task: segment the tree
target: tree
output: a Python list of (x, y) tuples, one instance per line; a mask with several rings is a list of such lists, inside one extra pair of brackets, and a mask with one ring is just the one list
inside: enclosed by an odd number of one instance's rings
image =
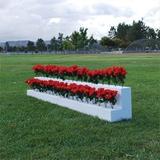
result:
[(130, 44), (128, 42), (123, 40), (119, 38), (113, 38), (112, 41), (114, 42), (115, 46), (115, 47), (120, 48), (125, 48)]
[(69, 36), (68, 36), (64, 38), (63, 45), (63, 49), (66, 50), (74, 50), (74, 46), (71, 41)]
[(79, 49), (80, 47), (80, 36), (79, 32), (75, 31), (71, 34), (71, 41), (74, 46), (74, 49)]
[(160, 41), (160, 29), (158, 29), (156, 30), (157, 34), (157, 39), (159, 39)]
[(11, 47), (10, 48), (10, 52), (17, 52), (18, 51), (18, 47), (17, 46), (13, 46)]
[(5, 52), (9, 52), (10, 50), (9, 42), (5, 42), (5, 46), (4, 49), (5, 47)]
[(0, 48), (0, 52), (3, 52), (3, 48), (1, 46)]
[(21, 52), (26, 52), (27, 51), (27, 47), (23, 46), (20, 46), (19, 48), (18, 46), (18, 50)]
[(147, 29), (143, 21), (139, 20), (138, 22), (133, 21), (133, 23), (129, 30), (128, 35), (128, 40), (132, 42), (133, 41), (141, 39), (143, 39), (147, 38), (146, 34), (147, 36)]
[(112, 25), (108, 33), (108, 37), (112, 39), (115, 38), (116, 34), (116, 28), (113, 26)]
[(56, 37), (53, 37), (50, 41), (50, 47), (53, 52), (53, 50), (56, 51), (58, 47), (57, 45), (57, 42)]
[(46, 47), (45, 43), (43, 39), (39, 38), (36, 43), (36, 47), (38, 51), (42, 51), (40, 52), (46, 51), (47, 48)]
[(59, 33), (57, 41), (57, 49), (61, 51), (63, 50), (63, 34), (61, 33)]
[(156, 33), (154, 29), (149, 27), (145, 27), (148, 29), (146, 29), (147, 33), (146, 38), (151, 39), (156, 39), (157, 34)]
[(30, 51), (35, 51), (35, 47), (34, 42), (30, 41), (28, 41), (27, 46), (27, 50)]
[(80, 49), (81, 49), (85, 48), (88, 44), (88, 39), (87, 34), (88, 28), (83, 28), (81, 27), (79, 31), (80, 37), (80, 42), (79, 46), (80, 44)]
[(89, 41), (88, 40), (87, 33), (88, 29), (86, 28), (82, 28), (82, 26), (79, 30), (79, 33), (78, 31), (74, 31), (71, 35), (70, 38), (71, 36), (71, 41), (74, 46), (75, 49), (85, 49), (83, 48), (87, 47)]
[(115, 42), (111, 39), (110, 38), (105, 36), (106, 37), (102, 37), (100, 41), (100, 44), (105, 47), (115, 47)]
[(97, 44), (97, 40), (95, 39), (94, 39), (93, 35), (89, 38), (88, 43), (88, 47), (91, 48), (96, 44)]
[(120, 39), (124, 41), (128, 41), (128, 33), (131, 27), (131, 26), (124, 23), (120, 23), (120, 25), (119, 23), (117, 27), (116, 36), (115, 37)]
[[(154, 29), (150, 27), (145, 25), (142, 18), (142, 20), (136, 21), (132, 21), (134, 22), (130, 25), (123, 23), (119, 23), (117, 27), (112, 26), (109, 31), (108, 34), (109, 38), (113, 40), (115, 42), (115, 46), (117, 46), (121, 48), (125, 48), (126, 47), (132, 42), (136, 40), (143, 39), (155, 39), (159, 37), (160, 39), (160, 31), (158, 30), (155, 31)], [(109, 41), (109, 39), (107, 43), (111, 43)]]

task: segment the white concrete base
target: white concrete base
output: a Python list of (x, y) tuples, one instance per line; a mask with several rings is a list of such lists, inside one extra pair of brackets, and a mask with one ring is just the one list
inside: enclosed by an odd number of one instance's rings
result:
[[(123, 112), (123, 116), (122, 117), (125, 119), (131, 119), (132, 117), (132, 111), (131, 94), (131, 88), (129, 87), (123, 86), (119, 86), (104, 84), (97, 84), (86, 82), (77, 81), (71, 80), (64, 80), (55, 78), (39, 77), (35, 77), (36, 79), (45, 80), (52, 80), (65, 82), (69, 84), (72, 83), (80, 84), (85, 85), (87, 85), (91, 87), (98, 88), (102, 88), (114, 90), (118, 91), (117, 100), (116, 104), (114, 106), (115, 110), (117, 108), (121, 108), (122, 112)], [(118, 115), (120, 116), (122, 115)]]
[(116, 105), (113, 109), (111, 108), (107, 108), (92, 104), (84, 103), (86, 102), (81, 102), (74, 100), (66, 98), (61, 97), (59, 96), (53, 95), (46, 93), (39, 92), (34, 90), (27, 90), (27, 95), (42, 100), (55, 104), (59, 105), (63, 107), (71, 109), (85, 114), (98, 117), (99, 118), (107, 121), (112, 122), (118, 121), (126, 119), (131, 119), (132, 115), (131, 110), (131, 94), (130, 89), (125, 89), (120, 92), (119, 91), (120, 97), (118, 98), (122, 98), (122, 99), (118, 101), (118, 105)]

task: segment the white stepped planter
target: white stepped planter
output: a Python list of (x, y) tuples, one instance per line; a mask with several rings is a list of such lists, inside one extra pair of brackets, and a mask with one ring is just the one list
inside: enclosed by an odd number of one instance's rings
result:
[[(82, 84), (84, 85), (86, 84), (93, 87), (98, 88), (104, 88), (111, 89), (119, 91), (118, 92), (117, 102), (113, 109), (111, 108), (107, 108), (93, 104), (91, 104), (74, 100), (65, 98), (59, 96), (53, 95), (46, 93), (39, 92), (34, 90), (27, 90), (27, 95), (33, 97), (49, 102), (55, 104), (59, 105), (63, 107), (68, 108), (73, 110), (78, 111), (85, 114), (95, 116), (99, 118), (107, 121), (112, 122), (118, 121), (126, 119), (130, 119), (132, 118), (132, 114), (131, 95), (131, 88), (129, 87), (116, 86), (112, 85), (100, 84), (96, 84), (85, 82), (79, 82), (70, 80), (66, 80), (63, 82), (72, 83)], [(53, 78), (39, 77), (35, 77), (35, 78), (43, 80), (51, 80), (62, 81), (64, 80)]]

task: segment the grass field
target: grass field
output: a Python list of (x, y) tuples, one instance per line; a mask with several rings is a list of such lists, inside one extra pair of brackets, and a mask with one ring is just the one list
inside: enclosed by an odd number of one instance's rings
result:
[[(0, 160), (78, 160), (149, 160), (160, 160), (160, 84), (160, 55), (146, 55), (114, 55), (110, 56), (104, 55), (28, 55), (0, 56), (0, 61), (1, 65), (0, 74)], [(69, 65), (76, 64), (89, 67), (90, 68), (101, 68), (112, 65), (121, 65), (127, 68), (128, 74), (125, 85), (132, 87), (133, 114), (133, 118), (131, 121), (127, 121), (114, 123), (108, 123), (97, 118), (92, 117), (32, 98), (26, 96), (26, 92), (27, 86), (24, 84), (24, 80), (34, 75), (30, 68), (36, 63), (47, 64), (54, 64)]]

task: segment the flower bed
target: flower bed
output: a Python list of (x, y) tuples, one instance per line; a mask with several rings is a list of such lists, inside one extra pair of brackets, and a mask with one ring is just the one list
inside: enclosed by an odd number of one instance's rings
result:
[(104, 83), (104, 82), (108, 84), (119, 84), (123, 85), (127, 73), (124, 67), (114, 66), (102, 69), (91, 70), (86, 67), (80, 67), (76, 65), (70, 66), (66, 66), (48, 65), (43, 65), (39, 64), (32, 67), (33, 70), (36, 74), (37, 75), (51, 77), (65, 79), (72, 79), (77, 80), (90, 82), (95, 83)]
[(85, 85), (73, 83), (69, 83), (56, 80), (43, 80), (35, 78), (30, 78), (32, 79), (28, 79), (26, 82), (30, 87), (31, 89), (35, 89), (40, 92), (50, 92), (53, 94), (65, 97), (66, 98), (71, 98), (82, 101), (83, 103), (84, 99), (86, 102), (91, 102), (95, 104), (104, 103), (107, 107), (107, 103), (114, 105), (116, 102), (117, 91), (109, 89), (99, 88), (92, 87), (88, 85)]
[[(26, 82), (30, 87), (32, 89), (27, 90), (27, 95), (65, 107), (74, 110), (90, 115), (99, 117), (100, 118), (112, 122), (119, 121), (125, 119), (131, 119), (132, 115), (131, 104), (131, 88), (129, 87), (119, 86), (107, 84), (96, 83), (98, 80), (94, 81), (94, 84), (89, 75), (93, 72), (95, 77), (99, 78), (101, 74), (101, 80), (105, 80), (106, 76), (105, 70), (108, 73), (110, 69), (110, 82), (113, 81), (117, 84), (118, 82), (124, 83), (126, 72), (123, 67), (110, 67), (105, 69), (99, 70), (89, 70), (86, 68), (75, 66), (68, 67), (56, 66), (47, 65), (49, 66), (36, 65), (33, 68), (37, 75), (41, 75), (44, 77), (35, 77), (27, 80)], [(78, 81), (80, 72), (82, 73), (81, 77), (80, 81)], [(86, 78), (86, 82), (81, 81)], [(86, 70), (86, 75), (83, 71)], [(64, 79), (68, 77), (71, 79)], [(49, 75), (51, 77), (45, 77)], [(117, 80), (112, 80), (115, 78)]]

